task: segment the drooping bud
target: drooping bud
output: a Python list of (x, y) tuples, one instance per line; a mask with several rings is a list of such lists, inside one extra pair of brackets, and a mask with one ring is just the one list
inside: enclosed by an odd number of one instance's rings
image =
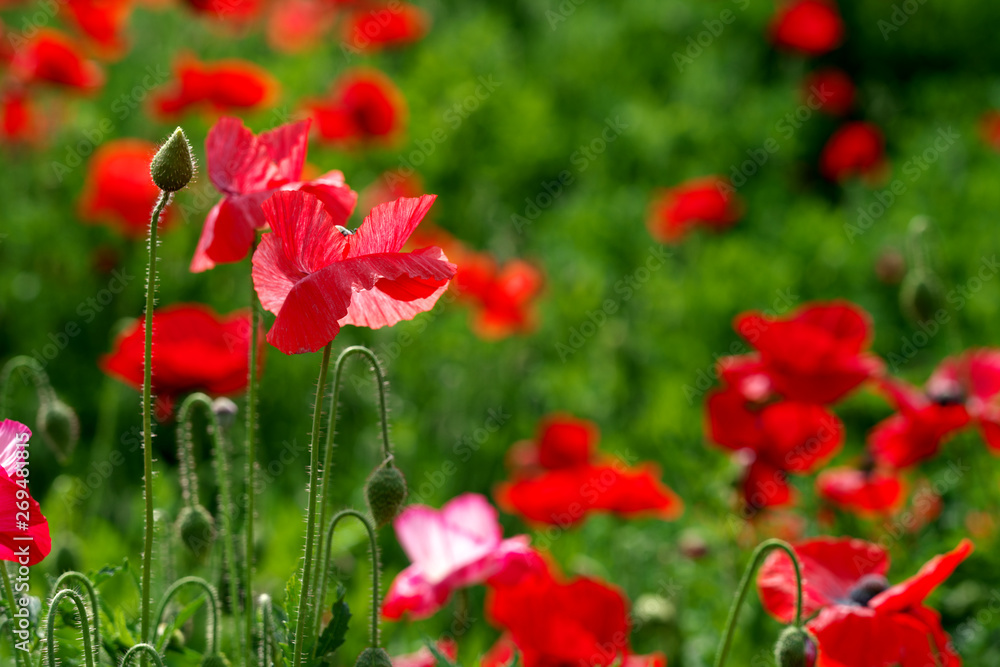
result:
[(175, 524), (175, 528), (179, 537), (188, 550), (199, 560), (204, 559), (210, 551), (216, 537), (216, 532), (214, 520), (208, 510), (198, 503), (197, 505), (184, 507), (181, 511)]
[(212, 405), (212, 409), (223, 429), (228, 429), (234, 424), (238, 411), (238, 407), (234, 401), (226, 397), (220, 397), (213, 400)]
[(40, 404), (37, 419), (38, 429), (43, 439), (53, 451), (60, 462), (65, 462), (75, 449), (80, 435), (80, 426), (78, 418), (74, 410), (62, 400), (54, 397), (44, 401)]
[(392, 662), (386, 651), (381, 648), (366, 648), (359, 656), (354, 667), (392, 667)]
[(920, 323), (932, 319), (941, 307), (943, 291), (940, 282), (932, 272), (922, 269), (915, 269), (907, 274), (900, 288), (900, 306), (904, 314), (913, 322)]
[(202, 660), (201, 667), (230, 667), (231, 663), (223, 654), (219, 653), (205, 655)]
[(376, 469), (369, 479), (366, 486), (366, 496), (369, 507), (377, 527), (385, 526), (393, 520), (399, 512), (407, 496), (407, 487), (405, 479), (401, 472), (393, 465), (390, 459)]
[(812, 638), (804, 629), (793, 626), (789, 626), (782, 632), (775, 646), (775, 659), (778, 667), (814, 667), (817, 659), (817, 647), (815, 642)]
[(162, 191), (175, 192), (184, 188), (193, 178), (195, 167), (189, 143), (185, 134), (179, 126), (167, 140), (155, 155), (150, 166), (150, 171), (153, 181)]

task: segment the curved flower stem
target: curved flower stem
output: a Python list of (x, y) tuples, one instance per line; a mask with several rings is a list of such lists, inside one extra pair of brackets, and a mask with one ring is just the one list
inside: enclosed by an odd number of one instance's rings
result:
[(60, 591), (69, 579), (81, 583), (87, 591), (90, 603), (93, 627), (94, 644), (99, 652), (101, 644), (100, 633), (100, 622), (98, 598), (96, 589), (92, 581), (85, 575), (76, 571), (68, 571), (59, 576), (53, 587), (54, 592)]
[(735, 631), (736, 621), (743, 603), (748, 592), (750, 583), (758, 567), (766, 554), (775, 549), (780, 549), (786, 552), (792, 562), (796, 576), (797, 595), (794, 625), (798, 627), (802, 627), (802, 607), (803, 591), (801, 569), (798, 559), (791, 546), (785, 540), (771, 539), (761, 543), (755, 550), (739, 584), (737, 595), (729, 612), (725, 633), (714, 663), (715, 667), (722, 667), (728, 655)]
[(158, 221), (171, 196), (170, 192), (162, 191), (151, 216), (148, 252), (149, 256), (146, 292), (144, 370), (142, 409), (143, 423), (144, 483), (145, 511), (145, 531), (141, 587), (141, 636), (144, 643), (150, 640), (150, 619), (152, 556), (154, 532), (152, 446), (152, 353), (153, 315), (157, 282), (156, 255)]
[(55, 614), (63, 598), (69, 598), (76, 606), (80, 619), (82, 638), (83, 636), (85, 664), (89, 667), (95, 667), (94, 648), (91, 642), (91, 634), (87, 614), (86, 605), (82, 597), (75, 591), (71, 589), (63, 589), (55, 594), (49, 608), (46, 621), (48, 663), (49, 667), (56, 667), (54, 627)]
[(49, 378), (43, 367), (35, 358), (25, 355), (19, 355), (9, 360), (0, 371), (0, 419), (8, 418), (9, 398), (11, 389), (10, 380), (15, 370), (19, 368), (24, 368), (34, 382), (38, 399), (41, 404), (55, 396)]
[[(339, 393), (344, 365), (348, 358), (354, 355), (365, 356), (371, 364), (378, 390), (384, 459), (391, 459), (391, 449), (388, 432), (387, 396), (384, 374), (377, 357), (373, 351), (363, 346), (351, 346), (341, 352), (334, 365), (334, 377), (330, 408), (329, 423), (326, 435), (324, 459), (322, 470), (322, 487), (319, 500), (320, 508), (320, 526), (327, 525), (329, 505), (328, 499), (338, 410)], [(316, 563), (316, 576), (320, 584), (318, 589), (320, 597), (316, 606), (313, 626), (318, 629), (323, 598), (326, 588), (326, 568), (322, 566), (325, 561), (322, 542), (318, 548)]]
[[(7, 565), (5, 561), (0, 563), (0, 574), (2, 574), (2, 578), (9, 618), (13, 619), (16, 608), (15, 602)], [(17, 638), (13, 621), (10, 625), (12, 648), (15, 658), (15, 665), (19, 667), (21, 664), (21, 651), (16, 648)], [(26, 655), (24, 660), (29, 661)]]
[(144, 653), (148, 657), (152, 657), (155, 664), (159, 667), (164, 667), (163, 659), (152, 645), (147, 643), (141, 643), (135, 645), (128, 650), (122, 660), (121, 667), (128, 667), (130, 663), (134, 660), (134, 657), (140, 653)]
[[(364, 525), (369, 538), (372, 563), (372, 610), (371, 633), (371, 644), (373, 648), (379, 646), (379, 590), (380, 562), (375, 527), (367, 516), (353, 509), (346, 509), (337, 513), (330, 522), (325, 541), (325, 560), (320, 562), (322, 575), (321, 582), (318, 592), (320, 599), (325, 595), (326, 575), (330, 567), (332, 540), (337, 524), (344, 518), (350, 516), (357, 518)], [(316, 632), (320, 630), (317, 616)]]
[[(239, 596), (236, 555), (236, 537), (232, 528), (233, 500), (229, 461), (229, 446), (222, 427), (214, 411), (211, 398), (204, 393), (198, 392), (189, 395), (182, 403), (177, 412), (178, 428), (178, 457), (180, 462), (183, 498), (187, 507), (199, 503), (198, 483), (189, 414), (197, 405), (202, 407), (209, 421), (208, 431), (213, 440), (215, 470), (220, 496), (220, 514), (222, 526), (224, 556), (229, 573), (228, 584), (233, 616), (237, 630), (241, 627), (238, 603)], [(242, 635), (237, 632), (242, 651)]]
[[(208, 632), (208, 644), (206, 648), (206, 654), (210, 655), (215, 653), (219, 645), (218, 636), (220, 624), (219, 617), (219, 602), (217, 593), (209, 583), (200, 577), (188, 576), (178, 580), (169, 587), (163, 596), (155, 617), (155, 624), (157, 628), (161, 624), (170, 600), (178, 593), (180, 589), (188, 585), (192, 585), (202, 588), (208, 598), (210, 609), (210, 621), (211, 625)], [(165, 642), (168, 637), (162, 638)]]
[(305, 545), (305, 554), (302, 571), (302, 582), (297, 616), (292, 667), (301, 667), (303, 654), (305, 631), (309, 614), (310, 578), (312, 567), (313, 551), (316, 539), (316, 509), (319, 486), (318, 480), (319, 466), (319, 442), (322, 420), (322, 409), (332, 345), (332, 341), (324, 347), (316, 393), (310, 448), (309, 495), (307, 514), (307, 533)]
[[(255, 451), (257, 422), (258, 361), (257, 356), (259, 322), (261, 317), (260, 306), (251, 273), (250, 278), (250, 291), (251, 325), (248, 373), (247, 403), (246, 408), (247, 416), (245, 440), (246, 464), (246, 491), (247, 495), (245, 537), (245, 635), (243, 647), (247, 655), (251, 654), (253, 626), (253, 580), (255, 475), (256, 455)], [(254, 251), (258, 241), (255, 233)], [(233, 605), (235, 610), (236, 602), (233, 597)], [(253, 250), (250, 255), (252, 263)]]

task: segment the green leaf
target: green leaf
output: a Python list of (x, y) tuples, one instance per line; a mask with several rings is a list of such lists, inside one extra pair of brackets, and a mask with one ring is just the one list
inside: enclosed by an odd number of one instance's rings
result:
[(317, 643), (316, 656), (322, 661), (332, 664), (334, 652), (344, 643), (351, 616), (349, 607), (345, 601), (347, 591), (343, 584), (337, 583), (336, 600), (332, 606), (332, 618), (321, 634)]
[(201, 607), (207, 599), (205, 595), (200, 595), (198, 598), (184, 606), (165, 630), (161, 636), (157, 644), (157, 650), (161, 652), (172, 634), (186, 623)]
[(128, 569), (129, 565), (128, 558), (124, 558), (121, 564), (113, 566), (105, 566), (93, 574), (90, 578), (95, 588), (99, 586), (106, 581), (112, 578), (122, 571)]

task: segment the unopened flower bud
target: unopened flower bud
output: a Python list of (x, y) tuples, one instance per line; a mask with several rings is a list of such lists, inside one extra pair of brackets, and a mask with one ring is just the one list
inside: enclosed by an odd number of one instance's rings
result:
[(399, 512), (407, 496), (407, 487), (405, 479), (401, 472), (389, 460), (375, 470), (367, 482), (366, 495), (369, 507), (377, 526), (381, 527), (391, 522)]
[(367, 648), (361, 653), (356, 662), (355, 667), (392, 667), (392, 662), (386, 651), (381, 648)]
[(183, 508), (175, 524), (178, 535), (183, 543), (196, 558), (203, 559), (209, 552), (216, 538), (216, 533), (214, 520), (206, 508), (199, 504)]
[(212, 409), (223, 429), (228, 429), (234, 424), (238, 411), (238, 407), (234, 401), (226, 397), (220, 397), (213, 400), (212, 405)]
[(182, 129), (178, 127), (167, 140), (155, 155), (150, 166), (150, 171), (153, 181), (162, 191), (175, 192), (186, 187), (193, 177), (195, 169), (194, 162), (188, 140)]
[(64, 402), (56, 397), (41, 403), (37, 417), (38, 429), (42, 437), (61, 462), (67, 460), (74, 450), (79, 439), (80, 431), (80, 426), (78, 418), (74, 410)]
[(932, 319), (941, 306), (943, 292), (940, 283), (934, 274), (926, 270), (916, 269), (907, 274), (900, 288), (900, 304), (904, 314), (913, 321), (919, 323)]
[(804, 629), (790, 625), (781, 634), (775, 647), (775, 659), (778, 667), (814, 667), (817, 659), (817, 650), (816, 643)]

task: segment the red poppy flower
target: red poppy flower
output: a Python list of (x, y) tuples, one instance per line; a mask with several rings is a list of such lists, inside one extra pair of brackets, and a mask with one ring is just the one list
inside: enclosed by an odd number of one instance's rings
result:
[(287, 53), (295, 53), (310, 49), (317, 45), (325, 34), (333, 25), (336, 16), (333, 5), (323, 0), (287, 0), (271, 5), (270, 15), (266, 23), (267, 42), (274, 50)]
[(114, 56), (121, 54), (125, 46), (122, 34), (132, 9), (132, 0), (66, 0), (65, 9), (76, 26), (96, 44), (105, 55)]
[[(891, 588), (885, 576), (889, 566), (888, 554), (877, 545), (853, 539), (818, 538), (792, 545), (803, 569), (803, 616), (820, 613), (806, 625), (817, 639), (820, 651), (818, 667), (922, 667), (929, 665), (960, 667), (961, 661), (954, 651), (936, 613), (924, 605), (925, 598), (949, 576), (974, 549), (970, 541), (964, 539), (955, 550), (932, 559), (913, 577)], [(784, 552), (774, 552), (766, 560), (757, 578), (758, 591), (765, 609), (781, 621), (790, 622), (794, 615), (796, 584), (792, 563)]]
[(934, 372), (922, 391), (900, 382), (886, 380), (878, 385), (899, 412), (876, 426), (869, 434), (868, 443), (873, 455), (879, 462), (898, 468), (908, 467), (933, 457), (948, 438), (971, 422), (977, 425), (987, 445), (995, 452), (1000, 451), (1000, 410), (995, 403), (1000, 391), (1000, 350), (976, 349), (959, 356), (945, 359)]
[(700, 225), (715, 231), (724, 230), (739, 220), (743, 213), (743, 204), (727, 180), (716, 175), (687, 181), (673, 188), (659, 192), (651, 205), (647, 219), (647, 226), (653, 238), (664, 243), (673, 243), (682, 239), (691, 228)]
[(347, 220), (358, 197), (344, 182), (341, 171), (331, 171), (311, 181), (301, 181), (308, 145), (309, 121), (287, 124), (256, 136), (236, 118), (223, 117), (213, 126), (206, 139), (207, 170), (210, 179), (224, 197), (208, 214), (190, 269), (195, 273), (211, 269), (218, 263), (236, 262), (244, 258), (253, 246), (257, 231), (268, 226), (260, 205), (277, 190), (302, 190), (317, 196), (337, 219)]
[[(51, 539), (49, 525), (38, 503), (30, 494), (24, 495), (28, 489), (27, 478), (21, 473), (26, 459), (26, 449), (31, 433), (27, 426), (12, 420), (2, 420), (0, 424), (0, 509), (0, 560), (30, 566), (41, 562), (51, 551)], [(27, 548), (27, 562), (21, 560), (24, 548)], [(23, 514), (27, 514), (27, 522), (22, 521)]]
[(747, 506), (753, 509), (786, 505), (793, 501), (793, 492), (787, 481), (788, 473), (809, 473), (833, 456), (843, 443), (844, 429), (839, 419), (821, 405), (790, 400), (774, 400), (767, 377), (761, 374), (759, 362), (752, 358), (740, 363), (728, 363), (724, 377), (734, 383), (711, 393), (706, 402), (708, 429), (711, 440), (720, 446), (745, 455), (747, 467), (743, 482), (743, 495)]
[(816, 481), (816, 488), (820, 497), (836, 506), (853, 512), (861, 516), (867, 516), (891, 514), (899, 509), (904, 499), (904, 485), (897, 475), (892, 472), (846, 468), (836, 468), (822, 471)]
[(835, 2), (827, 0), (792, 0), (779, 9), (771, 24), (771, 37), (774, 44), (779, 47), (789, 49), (810, 56), (818, 56), (832, 50), (842, 43), (844, 36), (844, 25)]
[(667, 487), (660, 482), (658, 470), (651, 463), (632, 468), (620, 460), (602, 459), (595, 450), (598, 434), (595, 424), (564, 415), (552, 415), (541, 421), (537, 443), (517, 443), (510, 452), (515, 480), (499, 484), (495, 494), (498, 502), (506, 511), (518, 514), (533, 522), (567, 527), (583, 520), (592, 512), (610, 512), (624, 516), (650, 515), (665, 519), (675, 519), (683, 509), (682, 501)]
[(788, 399), (824, 404), (835, 402), (882, 370), (882, 363), (878, 358), (865, 352), (871, 337), (870, 315), (852, 303), (842, 301), (809, 304), (790, 316), (782, 319), (772, 319), (762, 313), (753, 311), (738, 316), (734, 323), (734, 329), (758, 350), (767, 375), (777, 393)]
[(848, 75), (840, 69), (834, 68), (827, 68), (812, 72), (806, 78), (803, 84), (802, 94), (807, 103), (830, 115), (839, 116), (846, 114), (852, 108), (856, 93), (854, 84)]
[(520, 579), (515, 586), (494, 587), (487, 600), (487, 613), (492, 622), (506, 630), (522, 655), (524, 667), (561, 667), (578, 664), (607, 666), (628, 655), (629, 618), (627, 612), (627, 601), (620, 591), (596, 580), (580, 577), (564, 583), (545, 570)]
[[(242, 392), (247, 386), (250, 333), (249, 311), (242, 311), (221, 318), (207, 307), (196, 304), (180, 304), (159, 309), (154, 312), (152, 385), (156, 398), (156, 415), (162, 422), (171, 416), (175, 400), (184, 393), (203, 391), (212, 395), (229, 395)], [(143, 383), (145, 320), (143, 316), (117, 336), (111, 353), (100, 358), (100, 366), (104, 372), (139, 390)], [(263, 358), (263, 343), (257, 353)]]
[(514, 259), (499, 267), (494, 259), (489, 254), (468, 252), (459, 256), (457, 260), (456, 284), (460, 298), (474, 303), (472, 326), (477, 335), (486, 340), (498, 340), (512, 335), (530, 332), (534, 328), (536, 320), (535, 302), (544, 285), (544, 278), (541, 270), (527, 261)]
[(368, 69), (355, 69), (342, 74), (326, 99), (316, 100), (305, 103), (306, 111), (315, 121), (320, 138), (337, 145), (348, 147), (376, 142), (389, 143), (403, 130), (407, 113), (405, 100), (396, 86), (381, 72)]
[(196, 12), (206, 17), (221, 21), (229, 21), (237, 23), (245, 23), (257, 16), (261, 10), (262, 0), (185, 0), (187, 5)]
[(439, 248), (431, 247), (407, 253), (399, 252), (416, 226), (420, 223), (436, 198), (433, 194), (376, 206), (353, 234), (342, 227), (350, 212), (328, 210), (315, 195), (303, 192), (278, 192), (262, 205), (272, 232), (264, 235), (253, 257), (253, 279), (263, 307), (278, 315), (267, 337), (270, 343), (287, 354), (314, 352), (333, 340), (343, 324), (376, 328), (389, 326), (431, 309), (456, 271)]
[(410, 44), (423, 38), (428, 32), (430, 20), (426, 12), (413, 5), (396, 1), (385, 4), (376, 4), (364, 6), (351, 12), (345, 19), (342, 25), (342, 39), (345, 45), (356, 50), (366, 52), (375, 51), (383, 47), (395, 47)]
[(13, 143), (22, 142), (30, 143), (36, 141), (39, 136), (39, 128), (36, 121), (38, 114), (24, 89), (19, 87), (5, 90), (0, 94), (0, 136), (4, 141)]
[(875, 125), (868, 122), (856, 121), (845, 124), (829, 138), (820, 155), (820, 172), (827, 178), (834, 181), (840, 181), (856, 175), (873, 178), (885, 165), (885, 151), (884, 140), (881, 130)]
[(214, 113), (252, 110), (268, 106), (277, 94), (279, 84), (266, 70), (245, 60), (236, 59), (224, 60), (211, 63), (202, 63), (191, 57), (181, 57), (174, 66), (175, 80), (163, 90), (153, 95), (151, 105), (152, 113), (160, 119), (172, 119), (194, 107), (204, 108)]
[(16, 50), (10, 64), (10, 69), (15, 78), (24, 83), (51, 83), (90, 92), (104, 84), (104, 75), (100, 67), (94, 62), (85, 58), (81, 50), (73, 40), (63, 33), (50, 29), (40, 29), (34, 36)]
[[(391, 661), (392, 667), (437, 667), (437, 661), (432, 652), (425, 646), (414, 653), (398, 656), (391, 657)], [(457, 659), (457, 644), (451, 639), (446, 638), (436, 641), (436, 650), (453, 662)]]
[[(157, 150), (157, 145), (143, 140), (127, 138), (108, 141), (99, 147), (90, 160), (80, 205), (80, 218), (86, 221), (107, 223), (129, 238), (145, 238), (149, 228), (151, 213), (161, 192), (153, 182), (149, 172), (149, 164)], [(170, 226), (174, 216), (167, 211), (160, 220), (160, 228), (164, 229)]]

